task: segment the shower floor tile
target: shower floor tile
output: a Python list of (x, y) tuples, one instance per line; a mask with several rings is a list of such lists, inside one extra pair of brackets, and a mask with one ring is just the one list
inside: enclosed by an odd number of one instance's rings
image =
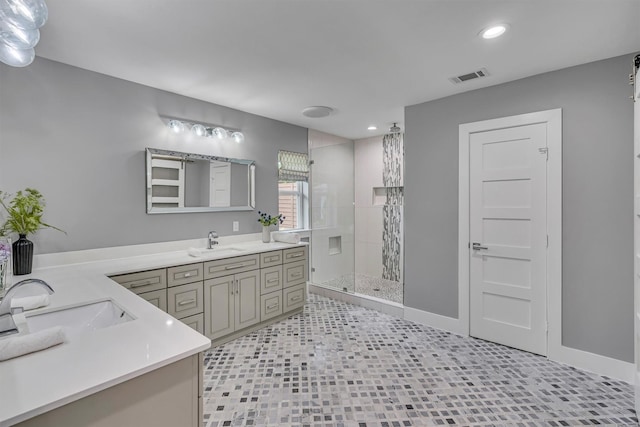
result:
[(632, 388), (629, 384), (585, 372), (550, 361), (543, 357), (472, 338), (466, 338), (410, 322), (357, 306), (310, 294), (304, 312), (209, 351), (205, 355), (204, 426), (307, 426), (384, 427), (465, 425), (470, 426), (532, 426), (637, 425)]
[(397, 282), (357, 273), (355, 274), (348, 274), (329, 281), (323, 282), (322, 285), (344, 291), (371, 296), (402, 304), (403, 302), (403, 283)]

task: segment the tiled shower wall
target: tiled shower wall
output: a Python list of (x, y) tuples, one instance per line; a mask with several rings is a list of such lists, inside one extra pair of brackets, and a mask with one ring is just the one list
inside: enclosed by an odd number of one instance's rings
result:
[(402, 134), (394, 134), (393, 138), (388, 137), (384, 144), (382, 136), (355, 141), (354, 147), (355, 171), (355, 274), (361, 279), (365, 276), (377, 280), (376, 288), (380, 288), (387, 281), (402, 282), (403, 248), (402, 240), (403, 170), (403, 149)]

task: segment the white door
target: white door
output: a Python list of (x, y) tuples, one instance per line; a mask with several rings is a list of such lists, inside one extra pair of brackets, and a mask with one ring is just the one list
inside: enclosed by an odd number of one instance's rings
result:
[(470, 335), (516, 348), (543, 355), (547, 353), (546, 324), (546, 249), (547, 245), (546, 198), (547, 126), (543, 123), (474, 133), (470, 135), (469, 207), (470, 265)]
[(231, 189), (230, 190), (231, 182), (231, 164), (227, 162), (220, 162), (212, 161), (210, 165), (210, 207), (229, 207), (231, 203), (230, 201)]

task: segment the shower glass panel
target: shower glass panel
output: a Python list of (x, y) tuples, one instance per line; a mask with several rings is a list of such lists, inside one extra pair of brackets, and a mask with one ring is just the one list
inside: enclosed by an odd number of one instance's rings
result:
[(354, 269), (355, 265), (354, 230), (354, 149), (353, 142), (310, 131), (310, 140), (309, 149), (311, 164), (310, 192), (311, 198), (311, 283), (353, 293), (355, 289)]

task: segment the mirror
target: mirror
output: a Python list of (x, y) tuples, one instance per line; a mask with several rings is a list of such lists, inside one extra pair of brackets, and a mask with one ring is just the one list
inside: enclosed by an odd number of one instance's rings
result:
[(251, 160), (229, 158), (157, 149), (146, 148), (146, 197), (148, 214), (253, 210), (255, 206), (255, 162)]

